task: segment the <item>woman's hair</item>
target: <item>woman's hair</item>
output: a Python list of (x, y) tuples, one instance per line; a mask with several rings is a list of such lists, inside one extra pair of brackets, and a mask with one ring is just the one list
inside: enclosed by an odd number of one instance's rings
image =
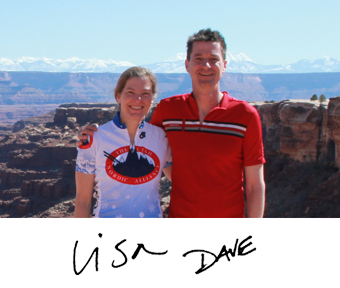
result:
[(155, 99), (157, 94), (157, 82), (155, 74), (148, 69), (143, 67), (135, 66), (137, 67), (132, 67), (123, 72), (120, 77), (115, 88), (114, 93), (116, 100), (118, 95), (121, 94), (128, 80), (134, 77), (149, 77), (150, 80), (152, 84), (152, 93), (153, 99)]

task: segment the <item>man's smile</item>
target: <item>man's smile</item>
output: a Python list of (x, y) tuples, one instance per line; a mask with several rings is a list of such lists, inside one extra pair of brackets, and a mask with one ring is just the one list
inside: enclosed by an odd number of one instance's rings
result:
[(199, 75), (206, 76), (211, 76), (214, 74), (212, 73), (199, 73)]

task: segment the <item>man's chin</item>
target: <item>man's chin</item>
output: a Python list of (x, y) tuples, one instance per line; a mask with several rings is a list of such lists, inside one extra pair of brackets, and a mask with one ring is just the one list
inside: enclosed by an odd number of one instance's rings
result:
[(211, 80), (207, 80), (203, 81), (199, 81), (198, 84), (201, 89), (210, 89), (208, 88), (212, 89), (215, 88), (218, 82)]

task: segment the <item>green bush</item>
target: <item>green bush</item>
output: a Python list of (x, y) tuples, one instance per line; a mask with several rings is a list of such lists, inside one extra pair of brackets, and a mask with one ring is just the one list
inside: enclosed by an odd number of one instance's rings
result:
[(319, 97), (319, 101), (322, 102), (326, 101), (326, 98), (322, 93)]
[(318, 100), (318, 98), (316, 94), (312, 94), (314, 95), (309, 99), (312, 100)]

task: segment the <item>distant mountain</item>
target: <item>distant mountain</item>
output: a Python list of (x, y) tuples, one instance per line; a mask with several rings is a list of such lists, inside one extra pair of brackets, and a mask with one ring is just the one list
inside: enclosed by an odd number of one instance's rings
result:
[(55, 60), (48, 58), (43, 57), (41, 58), (23, 57), (16, 60), (12, 60), (5, 58), (0, 58), (0, 71), (25, 71), (48, 72), (109, 72), (120, 73), (124, 71), (128, 67), (134, 66), (133, 64), (125, 61), (118, 62), (113, 60), (109, 60), (105, 61), (103, 60), (91, 59), (85, 60), (75, 57), (70, 58), (65, 60)]
[[(120, 73), (89, 73), (31, 72), (16, 72), (0, 72), (0, 105), (36, 105), (47, 104), (109, 102), (114, 101), (113, 92), (119, 77)], [(231, 97), (248, 101), (263, 101), (293, 99), (309, 99), (314, 94), (319, 95), (324, 94), (327, 99), (340, 95), (340, 72), (333, 73), (288, 73), (284, 74), (274, 73), (270, 74), (226, 73), (221, 77), (221, 91), (228, 91)], [(158, 100), (177, 94), (192, 92), (192, 83), (189, 73), (156, 73), (158, 85)]]
[[(103, 60), (91, 59), (85, 60), (75, 57), (64, 60), (55, 60), (48, 58), (41, 58), (23, 57), (15, 60), (11, 60), (6, 58), (0, 58), (0, 71), (29, 71), (52, 72), (69, 72), (73, 73), (82, 72), (94, 72), (101, 73), (106, 72), (117, 73), (121, 73), (129, 67), (134, 66), (134, 64), (125, 61)], [(227, 68), (227, 72), (232, 73), (255, 73), (259, 74), (286, 73), (308, 73), (331, 72), (340, 72), (340, 60), (326, 56), (312, 61), (308, 60), (301, 60), (295, 63), (287, 65), (262, 65), (252, 60), (243, 53), (235, 55), (228, 53), (227, 58), (228, 63)], [(184, 64), (185, 54), (179, 53), (176, 60), (169, 60), (157, 63), (141, 65), (157, 73), (186, 73)]]

